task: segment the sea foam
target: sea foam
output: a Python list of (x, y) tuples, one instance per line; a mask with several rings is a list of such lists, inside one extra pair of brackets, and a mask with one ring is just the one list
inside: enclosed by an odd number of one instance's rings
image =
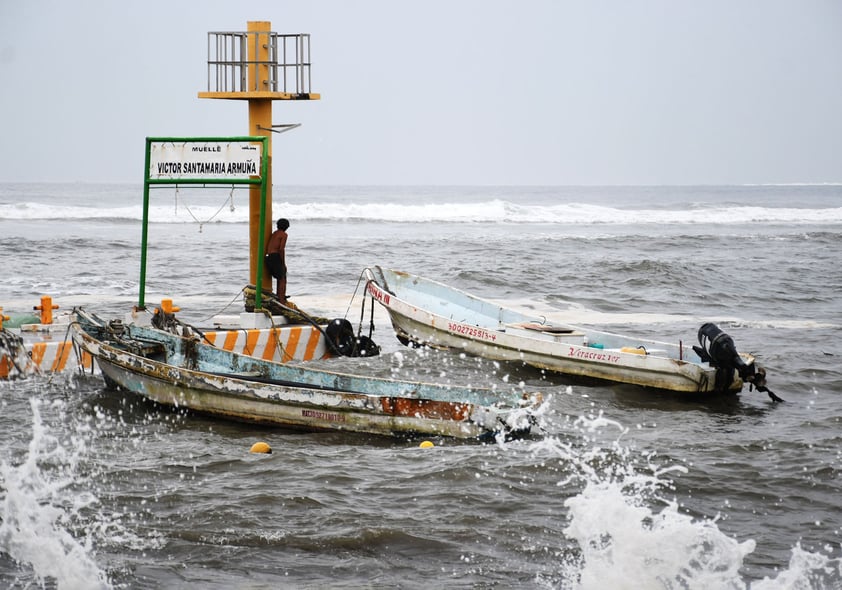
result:
[(560, 565), (563, 589), (575, 590), (658, 588), (760, 590), (782, 590), (796, 588), (836, 588), (842, 579), (842, 559), (827, 554), (808, 551), (795, 544), (789, 566), (773, 578), (748, 581), (742, 572), (745, 559), (757, 549), (754, 539), (737, 540), (718, 528), (718, 518), (697, 519), (684, 512), (677, 500), (669, 495), (673, 487), (672, 474), (689, 471), (684, 465), (662, 465), (654, 454), (641, 453), (622, 441), (627, 431), (619, 422), (608, 419), (601, 413), (572, 420), (572, 427), (583, 439), (563, 440), (551, 437), (534, 443), (531, 450), (543, 458), (556, 457), (567, 465), (565, 478), (558, 484), (561, 489), (581, 489), (564, 502), (567, 521), (563, 534), (579, 548), (574, 555), (565, 557)]
[[(476, 202), (426, 202), (420, 197), (414, 202), (387, 201), (373, 202), (275, 202), (274, 211), (282, 211), (289, 219), (332, 222), (453, 223), (486, 223), (572, 225), (649, 225), (668, 224), (672, 225), (797, 224), (831, 225), (842, 223), (842, 207), (810, 208), (744, 206), (714, 206), (702, 208), (639, 208), (619, 207), (573, 202), (550, 205), (542, 204), (522, 204), (498, 199)], [(134, 221), (143, 219), (142, 204), (117, 206), (73, 206), (31, 202), (11, 204), (0, 204), (0, 220), (71, 220)], [(186, 201), (158, 200), (149, 206), (149, 220), (153, 223), (248, 223), (249, 213), (247, 199), (230, 202), (225, 198), (209, 204), (206, 198), (194, 204)]]

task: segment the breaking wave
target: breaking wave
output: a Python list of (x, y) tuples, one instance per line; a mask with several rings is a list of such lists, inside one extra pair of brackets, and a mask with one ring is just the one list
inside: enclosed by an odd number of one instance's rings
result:
[(670, 495), (673, 474), (687, 472), (685, 465), (664, 465), (655, 454), (640, 454), (621, 441), (627, 429), (618, 422), (606, 418), (600, 413), (589, 417), (581, 416), (573, 420), (572, 428), (580, 433), (587, 444), (582, 449), (575, 443), (551, 437), (534, 444), (532, 451), (539, 458), (560, 460), (565, 466), (566, 477), (557, 484), (560, 488), (581, 487), (581, 491), (565, 500), (568, 523), (563, 533), (578, 549), (561, 559), (562, 588), (566, 590), (593, 590), (605, 588), (685, 588), (689, 589), (724, 588), (736, 590), (781, 590), (793, 588), (837, 588), (842, 578), (842, 560), (829, 549), (827, 553), (806, 551), (798, 542), (791, 550), (790, 563), (775, 576), (751, 581), (741, 573), (746, 558), (757, 549), (754, 539), (737, 540), (718, 528), (718, 518), (693, 518)]
[(45, 587), (47, 581), (53, 581), (58, 589), (87, 588), (104, 590), (112, 587), (105, 572), (96, 564), (94, 542), (99, 525), (95, 523), (86, 523), (82, 514), (97, 505), (98, 501), (91, 493), (77, 490), (80, 477), (79, 463), (83, 461), (86, 450), (84, 442), (78, 438), (74, 441), (76, 446), (66, 446), (53, 435), (41, 420), (41, 400), (32, 397), (33, 433), (27, 453), (20, 462), (9, 463), (4, 460), (0, 465), (3, 488), (0, 498), (0, 551), (7, 554), (23, 566), (21, 577), (26, 578), (28, 568), (40, 586)]
[[(475, 202), (454, 202), (424, 203), (420, 196), (415, 202), (274, 202), (274, 212), (283, 211), (284, 216), (298, 220), (335, 222), (451, 223), (536, 224), (561, 225), (691, 225), (780, 224), (789, 226), (802, 224), (821, 225), (842, 224), (842, 207), (811, 208), (744, 206), (724, 206), (665, 208), (622, 208), (584, 203), (542, 204), (521, 204), (499, 199)], [(143, 212), (142, 205), (111, 206), (72, 206), (33, 202), (0, 204), (0, 221), (75, 220), (113, 222), (142, 220)], [(248, 223), (249, 216), (248, 203), (241, 198), (238, 202), (221, 201), (210, 204), (155, 204), (150, 207), (149, 218), (152, 223)]]

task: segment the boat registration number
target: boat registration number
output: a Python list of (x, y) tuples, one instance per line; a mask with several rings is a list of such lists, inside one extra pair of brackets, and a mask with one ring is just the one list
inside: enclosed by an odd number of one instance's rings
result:
[(496, 341), (497, 334), (480, 327), (465, 325), (453, 322), (449, 322), (447, 327), (450, 332), (457, 334), (489, 341)]

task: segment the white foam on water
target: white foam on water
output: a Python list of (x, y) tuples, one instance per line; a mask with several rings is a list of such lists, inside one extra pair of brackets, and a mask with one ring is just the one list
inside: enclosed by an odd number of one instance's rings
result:
[(22, 565), (29, 566), (42, 585), (48, 580), (54, 580), (58, 589), (101, 589), (112, 588), (107, 576), (98, 566), (92, 556), (92, 539), (85, 533), (79, 538), (80, 530), (71, 530), (80, 511), (98, 502), (93, 495), (75, 490), (77, 466), (84, 453), (84, 442), (77, 439), (75, 448), (65, 448), (42, 424), (39, 399), (34, 398), (30, 401), (33, 415), (33, 435), (26, 455), (20, 464), (0, 463), (0, 475), (3, 481), (0, 532), (0, 549)]
[[(740, 575), (745, 559), (756, 550), (756, 541), (752, 539), (737, 540), (722, 532), (717, 525), (717, 519), (699, 519), (682, 512), (678, 503), (667, 495), (673, 484), (669, 474), (688, 470), (683, 466), (659, 466), (655, 455), (643, 456), (620, 442), (626, 430), (619, 423), (607, 419), (601, 414), (588, 418), (580, 417), (573, 425), (585, 439), (584, 445), (548, 438), (533, 445), (534, 452), (557, 457), (571, 466), (567, 476), (558, 485), (565, 488), (573, 484), (584, 487), (565, 501), (568, 522), (563, 534), (579, 548), (576, 556), (566, 558), (561, 565), (562, 587), (567, 590), (628, 589), (653, 588), (693, 590), (724, 589), (759, 590), (824, 589), (838, 588), (842, 582), (842, 558), (831, 556), (833, 548), (827, 548), (827, 554), (806, 551), (795, 540), (789, 564), (782, 564), (777, 577), (751, 581)], [(614, 438), (606, 437), (606, 430), (621, 433)]]
[[(717, 205), (700, 208), (684, 206), (672, 209), (652, 208), (628, 209), (577, 202), (553, 204), (523, 204), (501, 199), (492, 199), (475, 202), (427, 202), (423, 193), (410, 203), (387, 195), (375, 202), (349, 200), (325, 202), (287, 202), (276, 200), (276, 210), (283, 210), (290, 219), (345, 222), (350, 221), (382, 221), (396, 223), (486, 223), (533, 224), (538, 220), (545, 224), (569, 226), (578, 225), (656, 225), (663, 224), (686, 225), (713, 224), (719, 225), (752, 224), (811, 224), (828, 225), (842, 223), (842, 207), (818, 207), (812, 208)], [(168, 224), (201, 223), (248, 223), (249, 212), (243, 197), (238, 196), (233, 207), (226, 194), (186, 197), (186, 192), (176, 200), (171, 196), (155, 199), (148, 212), (150, 222)], [(8, 203), (0, 203), (0, 220), (139, 220), (143, 218), (143, 205), (138, 201), (105, 208), (100, 202), (93, 206), (78, 206), (35, 201)]]

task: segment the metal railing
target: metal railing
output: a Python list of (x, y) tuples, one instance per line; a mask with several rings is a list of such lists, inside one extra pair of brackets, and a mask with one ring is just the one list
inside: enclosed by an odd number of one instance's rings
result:
[[(208, 92), (260, 92), (264, 91), (302, 95), (311, 93), (310, 34), (280, 34), (273, 32), (208, 32)], [(261, 46), (268, 50), (268, 59), (264, 61), (249, 61), (249, 43), (253, 44), (251, 55), (259, 55)], [(249, 68), (256, 68), (250, 76)], [(263, 71), (267, 75), (255, 75)]]

